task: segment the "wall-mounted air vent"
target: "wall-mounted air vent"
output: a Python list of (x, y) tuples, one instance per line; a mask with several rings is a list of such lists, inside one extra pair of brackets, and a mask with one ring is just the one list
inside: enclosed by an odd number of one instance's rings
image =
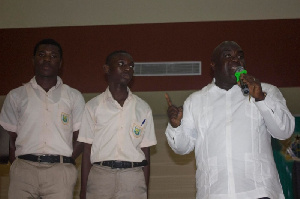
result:
[(201, 75), (201, 61), (196, 61), (198, 62), (142, 62), (135, 62), (134, 69), (134, 75), (137, 76), (175, 76), (196, 75)]

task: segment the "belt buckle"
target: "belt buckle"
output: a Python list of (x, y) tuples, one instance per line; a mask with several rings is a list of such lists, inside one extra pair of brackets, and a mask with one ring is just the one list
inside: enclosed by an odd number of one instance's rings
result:
[(38, 155), (37, 158), (37, 162), (40, 163), (42, 162), (41, 156), (42, 157), (48, 156), (46, 155), (42, 154), (44, 155)]
[(37, 162), (40, 163), (41, 161), (41, 156), (39, 154), (37, 157)]
[[(113, 169), (117, 168), (122, 168), (122, 161), (112, 161), (111, 168)], [(119, 166), (120, 167), (118, 167), (118, 166)]]

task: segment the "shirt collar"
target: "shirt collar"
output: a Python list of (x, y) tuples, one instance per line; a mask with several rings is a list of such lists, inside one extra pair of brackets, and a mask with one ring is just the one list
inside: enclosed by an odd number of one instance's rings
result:
[(221, 87), (216, 86), (215, 82), (215, 78), (214, 77), (212, 81), (208, 86), (208, 90), (216, 91), (221, 92), (233, 92), (238, 91), (240, 90), (240, 86), (239, 88), (238, 84), (235, 84), (232, 88), (227, 91), (224, 89), (219, 88)]
[[(58, 76), (57, 77), (57, 81), (56, 85), (49, 90), (49, 91), (52, 90), (56, 89), (57, 88), (61, 85), (63, 84), (63, 83), (62, 79)], [(38, 89), (36, 88), (40, 87), (37, 83), (35, 77), (35, 75), (30, 81), (30, 83), (34, 89)]]
[[(105, 98), (106, 100), (110, 99), (114, 100), (114, 99), (109, 89), (109, 87), (107, 87), (104, 94), (105, 94)], [(128, 96), (126, 100), (130, 100), (132, 97), (132, 93), (130, 89), (129, 90), (129, 86), (128, 88), (127, 86)]]

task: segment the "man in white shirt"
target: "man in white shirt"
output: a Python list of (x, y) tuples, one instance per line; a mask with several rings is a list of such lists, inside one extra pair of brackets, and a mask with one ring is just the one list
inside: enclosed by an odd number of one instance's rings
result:
[(197, 199), (255, 199), (260, 198), (283, 199), (284, 197), (278, 174), (274, 160), (271, 145), (271, 136), (278, 139), (286, 139), (290, 137), (294, 130), (295, 123), (294, 118), (286, 106), (286, 102), (278, 88), (269, 84), (262, 83), (256, 78), (247, 74), (242, 74), (241, 79), (248, 87), (251, 98), (243, 95), (235, 77), (235, 73), (238, 66), (245, 67), (244, 53), (238, 44), (232, 41), (225, 41), (215, 48), (212, 55), (211, 66), (214, 72), (214, 81), (202, 89), (190, 95), (186, 100), (183, 107), (175, 107), (166, 94), (169, 106), (168, 111), (169, 122), (166, 132), (168, 142), (173, 151), (179, 154), (187, 154), (195, 150), (197, 169), (196, 175), (197, 185)]
[(10, 140), (10, 144), (9, 159), (12, 164), (10, 170), (10, 182), (8, 195), (9, 199), (37, 198), (50, 199), (73, 199), (73, 191), (77, 178), (77, 170), (75, 166), (75, 159), (82, 151), (83, 145), (76, 141), (77, 138), (85, 103), (83, 98), (80, 92), (64, 84), (58, 74), (62, 64), (62, 49), (59, 43), (52, 39), (44, 39), (37, 43), (34, 49), (33, 60), (35, 75), (30, 81), (22, 86), (10, 91), (5, 100), (0, 116), (0, 125), (9, 132)]
[(134, 62), (132, 56), (125, 51), (115, 51), (108, 56), (104, 68), (108, 81), (108, 87), (106, 91), (89, 101), (86, 105), (78, 138), (78, 141), (84, 142), (84, 149), (82, 159), (81, 182), (81, 199), (88, 198), (92, 199), (94, 198), (109, 199), (114, 198), (119, 199), (146, 199), (149, 181), (150, 165), (150, 146), (157, 144), (154, 128), (152, 113), (151, 109), (147, 103), (132, 93), (128, 87), (133, 75)]

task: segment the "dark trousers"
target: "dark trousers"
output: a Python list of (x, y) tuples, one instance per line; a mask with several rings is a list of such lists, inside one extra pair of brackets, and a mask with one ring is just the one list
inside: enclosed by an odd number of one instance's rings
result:
[(298, 161), (294, 161), (293, 168), (292, 176), (293, 188), (294, 198), (296, 199), (300, 199), (300, 162)]

